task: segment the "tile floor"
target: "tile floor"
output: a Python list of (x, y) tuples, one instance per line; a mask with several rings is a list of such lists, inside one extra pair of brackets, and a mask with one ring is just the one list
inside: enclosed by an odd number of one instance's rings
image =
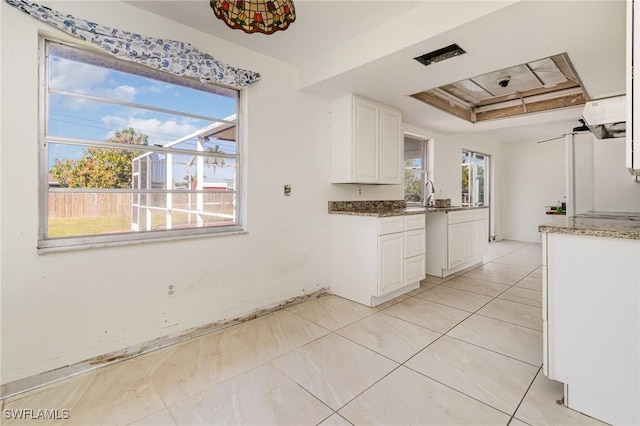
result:
[[(506, 241), (492, 244), (484, 265), (445, 279), (428, 276), (419, 289), (379, 307), (369, 308), (335, 296), (325, 296), (257, 319), (4, 400), (2, 409), (68, 409), (70, 418), (58, 422), (67, 425), (305, 425), (410, 425), (474, 424), (483, 425), (596, 424), (600, 422), (557, 404), (562, 397), (562, 384), (547, 379), (541, 372), (542, 356), (540, 245)], [(3, 418), (3, 425), (28, 424), (24, 421)]]

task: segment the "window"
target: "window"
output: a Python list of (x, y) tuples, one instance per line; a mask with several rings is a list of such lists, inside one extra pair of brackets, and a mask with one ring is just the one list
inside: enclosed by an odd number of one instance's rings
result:
[(462, 155), (462, 206), (489, 206), (489, 156), (471, 151), (463, 150)]
[(404, 187), (405, 201), (408, 203), (418, 203), (422, 204), (424, 199), (424, 191), (427, 178), (427, 140), (417, 139), (405, 136), (404, 141)]
[(242, 229), (239, 191), (240, 163), (238, 136), (239, 91), (224, 87), (175, 76), (132, 63), (51, 41), (43, 41), (43, 131), (41, 151), (42, 201), (39, 248), (71, 247), (158, 238), (237, 231)]

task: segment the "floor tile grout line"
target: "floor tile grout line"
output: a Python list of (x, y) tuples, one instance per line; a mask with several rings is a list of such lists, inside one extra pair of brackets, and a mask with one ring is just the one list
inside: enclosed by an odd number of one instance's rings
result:
[[(364, 319), (372, 316), (379, 312), (384, 313), (383, 311), (411, 297), (416, 297), (420, 294), (433, 289), (441, 286), (454, 279), (458, 277), (463, 276), (467, 273), (486, 265), (484, 264), (463, 273), (459, 275), (452, 275), (450, 280), (446, 280), (439, 284), (433, 283), (429, 284), (437, 284), (414, 295), (410, 296), (406, 299), (401, 300), (397, 300), (392, 304), (379, 311), (370, 312), (366, 315), (340, 328), (333, 330), (327, 328), (308, 319), (288, 310), (287, 311), (294, 314), (302, 319), (314, 324), (318, 326), (327, 331), (327, 334), (324, 335), (305, 343), (305, 344), (296, 347), (272, 359), (277, 358), (293, 351), (305, 345), (313, 342), (318, 340), (331, 334), (337, 334), (342, 337), (346, 337), (340, 335), (336, 332), (347, 327)], [(447, 335), (449, 338), (448, 333), (455, 328), (465, 321), (473, 315), (480, 309), (493, 301), (497, 299), (509, 289), (503, 290), (503, 292), (496, 296), (494, 296), (492, 300), (488, 302), (477, 310), (469, 315), (466, 316), (463, 320), (459, 322), (446, 332), (445, 333), (439, 332), (441, 331), (432, 330), (419, 324), (415, 324), (409, 321), (407, 321), (401, 318), (393, 317), (395, 318), (415, 325), (435, 332), (441, 335), (430, 343), (421, 349), (413, 356), (404, 362), (399, 364), (401, 366), (403, 365), (412, 358), (416, 355), (421, 352), (436, 341), (442, 338), (442, 336)], [(240, 375), (248, 372), (258, 368), (266, 363), (272, 365), (270, 361), (256, 353), (256, 354), (263, 362), (259, 363), (261, 364), (248, 370), (235, 375), (221, 382), (216, 383), (210, 387), (202, 391), (195, 394), (194, 395), (205, 392), (212, 387), (224, 383), (237, 377)], [(164, 399), (155, 388), (155, 385), (154, 385), (145, 369), (143, 367), (144, 374), (148, 377), (149, 381), (154, 387), (154, 389), (161, 399), (166, 410), (168, 410), (174, 421), (175, 419), (171, 413), (167, 404)], [(512, 288), (525, 278), (532, 274), (539, 269), (539, 266), (532, 271), (527, 275), (520, 280), (515, 283), (510, 285), (509, 288)], [(489, 318), (499, 321), (525, 328), (530, 329), (529, 327), (523, 326), (519, 324), (512, 323), (500, 319), (488, 317)], [(367, 346), (359, 345), (379, 355), (384, 356), (376, 351), (366, 347)], [(508, 254), (502, 256), (493, 260), (496, 260), (503, 257), (510, 255)], [(515, 250), (517, 251), (526, 248), (525, 246)], [(393, 371), (397, 370), (400, 367), (397, 367), (392, 370)], [(339, 415), (336, 410), (333, 410), (334, 413)], [(523, 304), (519, 302), (510, 301), (513, 303), (518, 303)], [(457, 289), (460, 291), (467, 291), (465, 290)], [(2, 401), (4, 407), (4, 398)], [(357, 341), (353, 343), (359, 344)], [(486, 316), (478, 314), (481, 316), (486, 317)], [(390, 371), (387, 375), (392, 373)], [(200, 335), (195, 338), (201, 337)], [(437, 301), (432, 303), (438, 303)], [(217, 329), (213, 332), (218, 331)], [(350, 341), (351, 339), (346, 338)], [(378, 382), (383, 379), (381, 378)], [(148, 414), (153, 415), (154, 413)], [(447, 304), (443, 306), (448, 306)], [(171, 405), (172, 407), (175, 403)], [(159, 410), (155, 412), (162, 411)], [(488, 262), (488, 264), (492, 262)], [(322, 403), (325, 405), (327, 404)], [(458, 309), (458, 308), (452, 307)], [(338, 297), (340, 296), (335, 296)], [(464, 311), (467, 312), (469, 311)], [(538, 331), (540, 330), (535, 330)], [(251, 351), (254, 352), (256, 351)], [(496, 407), (491, 407), (494, 408)]]
[(336, 412), (337, 414), (342, 409), (366, 392), (385, 378), (403, 366), (403, 364), (395, 363), (399, 365), (396, 366), (373, 383), (367, 387), (337, 409)]
[(449, 385), (427, 375), (408, 366), (403, 364), (404, 367), (430, 380), (432, 380), (458, 393), (474, 400), (484, 405), (500, 412), (504, 414), (509, 417), (509, 413), (508, 413), (503, 410), (493, 406), (488, 403), (481, 400)]
[(336, 332), (332, 333), (335, 334), (340, 337), (345, 339), (367, 350), (372, 352), (377, 355), (384, 357), (384, 358), (393, 362), (397, 364), (401, 364), (401, 363), (365, 345), (350, 338), (351, 337), (344, 336)]
[[(410, 321), (406, 319), (400, 318), (390, 314), (391, 313), (386, 313), (384, 311), (380, 312), (388, 316), (398, 319), (402, 319), (402, 320), (414, 325), (421, 327), (434, 332), (441, 334), (446, 334), (446, 332), (444, 333), (442, 331), (436, 330), (432, 328), (427, 327), (424, 325), (418, 324), (414, 322)], [(454, 328), (459, 324), (473, 314), (466, 311), (464, 311), (460, 310), (466, 314), (468, 314), (465, 318), (460, 321), (456, 323), (456, 325), (446, 331), (449, 332), (452, 328)], [(455, 309), (457, 308), (453, 308), (451, 309)], [(444, 306), (446, 305), (441, 305)]]
[(147, 378), (150, 385), (153, 390), (158, 396), (162, 402), (165, 408), (169, 413), (174, 421), (176, 425), (178, 424), (176, 420), (173, 415), (169, 409), (170, 406), (156, 386), (156, 384), (149, 373), (148, 373), (146, 368), (142, 365), (139, 363), (140, 367)]
[[(541, 373), (542, 371), (542, 366), (540, 366), (537, 372), (534, 376), (532, 380), (524, 394), (522, 398), (516, 407), (516, 408), (511, 416), (509, 423), (514, 419), (517, 412), (520, 407), (531, 389), (532, 386), (535, 381)], [(521, 419), (516, 419), (519, 420)]]
[(332, 411), (334, 412), (328, 416), (323, 421), (330, 417), (334, 414), (337, 414), (337, 410), (335, 410), (312, 392), (306, 388), (296, 380), (284, 371), (279, 368), (275, 365), (270, 362), (272, 361), (267, 361), (268, 364), (282, 374), (294, 384), (300, 388), (306, 393), (310, 395)]
[(542, 330), (538, 330), (534, 328), (525, 326), (521, 324), (517, 324), (512, 322), (507, 321), (503, 319), (492, 317), (478, 313), (474, 313), (485, 318), (487, 318), (495, 320), (500, 321), (507, 324), (519, 326), (527, 329), (542, 333)]
[[(223, 380), (210, 384), (204, 388), (183, 398), (177, 400), (170, 404), (167, 403), (161, 393), (158, 390), (157, 392), (160, 396), (167, 410), (171, 413), (171, 407), (172, 407), (185, 401), (188, 399), (201, 394), (209, 391), (215, 387), (226, 383), (237, 378), (238, 377), (263, 367), (266, 363), (271, 365), (269, 360), (263, 357), (253, 350), (249, 348), (253, 354), (259, 358), (259, 363), (256, 365), (244, 371), (242, 371)], [(154, 387), (155, 389), (155, 384), (151, 382)], [(272, 367), (276, 367), (272, 365)]]
[(347, 402), (338, 408), (334, 409), (327, 404), (309, 390), (297, 382), (294, 378), (290, 377), (287, 373), (281, 370), (276, 366), (272, 364), (271, 365), (283, 374), (293, 381), (307, 392), (313, 395), (317, 399), (332, 410), (333, 410), (335, 414), (341, 415), (337, 412), (357, 398), (363, 393), (384, 378), (399, 368), (402, 364), (383, 355), (361, 344), (350, 339), (335, 332), (331, 332), (330, 334), (334, 334), (339, 337), (343, 338), (379, 356), (381, 356), (391, 361), (397, 365), (391, 370), (362, 391), (352, 398)]
[(477, 347), (511, 359), (524, 363), (528, 365), (536, 368), (540, 368), (541, 366), (515, 357), (510, 355), (508, 355), (493, 349), (485, 347), (475, 343), (466, 341), (466, 340), (447, 334), (445, 335), (450, 338), (467, 344), (472, 345)]

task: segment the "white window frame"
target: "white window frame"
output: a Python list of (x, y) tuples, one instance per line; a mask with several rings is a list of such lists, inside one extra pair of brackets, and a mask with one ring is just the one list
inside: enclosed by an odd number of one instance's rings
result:
[(480, 205), (478, 200), (474, 200), (478, 195), (477, 188), (472, 175), (475, 175), (470, 167), (469, 172), (469, 200), (465, 202), (465, 200), (461, 197), (461, 202), (462, 206), (470, 207), (485, 206), (490, 206), (491, 189), (490, 184), (491, 180), (491, 156), (471, 149), (463, 148), (462, 150), (462, 154), (466, 154), (470, 157), (475, 159), (477, 155), (484, 157), (484, 173), (483, 177), (484, 183), (484, 199), (483, 204)]
[[(39, 197), (39, 216), (38, 249), (41, 254), (51, 251), (71, 250), (88, 248), (200, 237), (246, 233), (246, 202), (244, 185), (246, 156), (244, 146), (244, 130), (246, 123), (243, 116), (242, 99), (242, 90), (211, 83), (204, 83), (192, 78), (175, 76), (141, 65), (108, 56), (96, 49), (48, 37), (40, 37), (39, 42), (40, 53), (39, 70), (40, 79), (39, 90), (39, 168), (40, 174)], [(166, 82), (168, 78), (173, 84), (195, 87), (216, 86), (226, 91), (231, 90), (237, 92), (236, 105), (236, 118), (234, 123), (236, 127), (236, 154), (211, 154), (201, 151), (193, 151), (168, 147), (140, 145), (127, 145), (127, 149), (138, 150), (142, 153), (151, 152), (182, 155), (187, 154), (195, 155), (199, 158), (233, 158), (236, 164), (234, 211), (234, 223), (230, 225), (207, 226), (176, 229), (134, 231), (101, 235), (89, 235), (47, 238), (48, 219), (48, 197), (51, 190), (48, 183), (49, 167), (48, 150), (47, 146), (49, 142), (76, 145), (118, 148), (122, 149), (122, 145), (101, 141), (54, 137), (48, 135), (48, 87), (49, 83), (48, 48), (49, 43), (56, 43), (78, 49), (79, 54), (102, 57), (108, 62), (116, 62), (119, 68), (135, 72), (135, 74), (155, 77)], [(117, 192), (136, 193), (137, 190), (96, 189), (92, 188), (69, 191), (94, 193), (107, 192)], [(152, 190), (143, 193), (186, 193), (182, 190)], [(225, 119), (215, 119), (216, 122), (225, 123)], [(190, 192), (197, 194), (203, 192), (195, 190)], [(180, 114), (180, 111), (166, 111)], [(144, 70), (137, 74), (135, 70)]]
[[(410, 135), (405, 133), (404, 138), (407, 139), (407, 138), (415, 140), (423, 144), (423, 152), (422, 163), (424, 167), (423, 169), (412, 168), (404, 166), (406, 159), (403, 158), (403, 170), (410, 170), (415, 171), (421, 175), (421, 186), (420, 201), (415, 201), (407, 202), (407, 205), (415, 206), (424, 204), (425, 196), (425, 185), (428, 180), (432, 180), (429, 174), (429, 152), (430, 140), (424, 138)], [(406, 193), (403, 181), (403, 187), (404, 197), (406, 200)]]

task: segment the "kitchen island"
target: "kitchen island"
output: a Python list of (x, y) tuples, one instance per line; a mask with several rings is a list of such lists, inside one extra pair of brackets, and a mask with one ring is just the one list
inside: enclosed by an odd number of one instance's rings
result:
[(571, 217), (556, 217), (554, 221), (540, 226), (543, 248), (543, 310), (544, 374), (550, 378), (564, 383), (564, 405), (611, 424), (640, 424), (640, 213), (590, 212)]

